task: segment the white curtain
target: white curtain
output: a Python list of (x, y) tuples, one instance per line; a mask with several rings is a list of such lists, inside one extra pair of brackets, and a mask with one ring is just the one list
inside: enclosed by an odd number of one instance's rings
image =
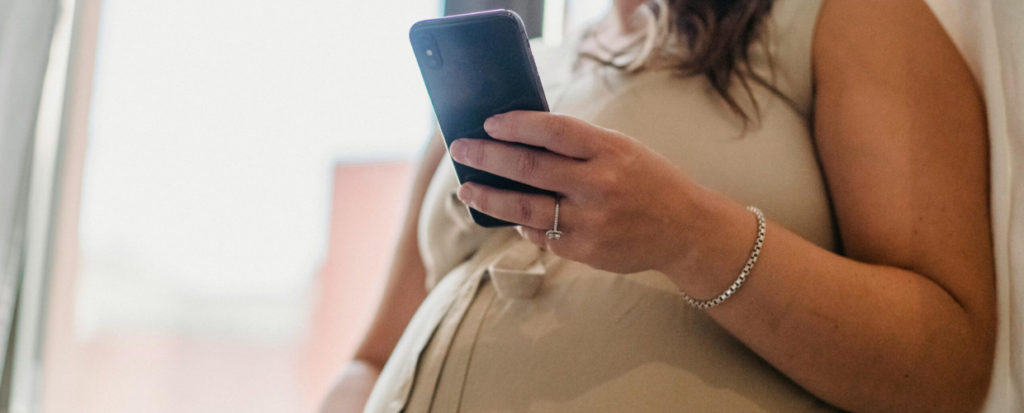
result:
[(995, 369), (988, 401), (984, 413), (1024, 412), (1024, 2), (1017, 0), (927, 0), (930, 5), (968, 62), (984, 93), (988, 112), (992, 169), (991, 203), (1000, 318)]
[(28, 183), (32, 145), (42, 89), (58, 8), (56, 0), (0, 0), (0, 351), (6, 348), (17, 285), (27, 201)]

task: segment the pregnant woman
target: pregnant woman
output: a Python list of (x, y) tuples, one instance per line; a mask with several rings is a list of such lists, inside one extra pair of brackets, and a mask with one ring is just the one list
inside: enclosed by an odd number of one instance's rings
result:
[[(439, 136), (431, 141), (421, 164), (405, 226), (381, 307), (361, 347), (324, 404), (324, 412), (828, 412), (969, 412), (984, 402), (992, 365), (995, 320), (993, 268), (988, 205), (988, 146), (982, 97), (964, 61), (923, 0), (616, 0), (608, 17), (554, 49), (535, 52), (553, 114), (514, 112), (488, 119), (484, 128), (499, 141), (458, 140), (449, 149), (457, 162), (553, 191), (558, 197), (519, 194), (456, 181)], [(473, 224), (465, 205), (520, 226), (487, 230)], [(512, 142), (547, 148), (538, 152)]]

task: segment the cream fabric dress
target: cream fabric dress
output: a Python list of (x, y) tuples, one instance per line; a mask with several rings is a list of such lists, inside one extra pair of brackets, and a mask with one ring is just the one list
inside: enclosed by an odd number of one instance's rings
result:
[[(613, 274), (558, 257), (531, 244), (511, 228), (487, 229), (476, 226), (455, 194), (459, 184), (447, 159), (439, 166), (427, 192), (420, 218), (419, 244), (426, 267), (429, 295), (409, 324), (371, 394), (365, 412), (801, 412), (834, 410), (790, 381), (703, 314), (684, 303), (676, 286), (661, 273)], [(670, 70), (649, 70), (633, 76), (592, 64), (574, 70), (575, 44), (569, 41), (563, 48), (534, 51), (552, 110), (631, 135), (674, 163), (697, 183), (729, 195), (740, 203), (759, 206), (769, 218), (826, 249), (836, 248), (830, 205), (808, 125), (812, 108), (811, 40), (821, 0), (778, 0), (769, 21), (766, 43), (774, 60), (774, 78), (785, 99), (758, 87), (754, 92), (761, 106), (761, 122), (746, 129), (701, 77), (680, 78)], [(766, 59), (758, 58), (754, 70), (767, 71)], [(751, 218), (751, 242), (756, 228)]]

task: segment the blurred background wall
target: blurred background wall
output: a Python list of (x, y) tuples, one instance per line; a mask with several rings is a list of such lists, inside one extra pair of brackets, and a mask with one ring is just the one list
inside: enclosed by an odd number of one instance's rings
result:
[(477, 11), (497, 9), (507, 9), (515, 11), (523, 20), (527, 30), (528, 36), (532, 38), (543, 36), (543, 24), (545, 0), (453, 0), (444, 2), (444, 15), (450, 15), (463, 14)]
[(264, 0), (78, 0), (78, 30), (72, 44), (64, 166), (58, 206), (53, 275), (49, 282), (39, 406), (43, 412), (313, 412), (335, 376), (351, 356), (376, 305), (406, 202), (413, 166), (433, 126), (433, 116), (407, 38), (408, 27), (417, 20), (453, 13), (509, 7), (520, 13), (534, 35), (543, 33), (545, 7), (560, 7), (556, 28), (595, 17), (607, 8), (608, 0), (582, 0), (569, 2), (392, 0), (385, 8), (376, 2)]

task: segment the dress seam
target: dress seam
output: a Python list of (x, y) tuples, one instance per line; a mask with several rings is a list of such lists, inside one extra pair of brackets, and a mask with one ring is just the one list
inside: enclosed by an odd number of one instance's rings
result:
[[(461, 406), (468, 376), (468, 372), (471, 366), (477, 343), (484, 323), (489, 313), (492, 306), (498, 295), (495, 293), (490, 298), (487, 304), (476, 328), (470, 348), (466, 363), (465, 369), (459, 391), (457, 400), (456, 413), (461, 412)], [(485, 278), (478, 287), (477, 295), (479, 294), (479, 290), (487, 280)]]
[[(465, 309), (458, 309), (459, 301), (463, 299), (460, 294), (457, 294), (451, 305), (442, 317), (430, 339), (424, 346), (424, 351), (429, 347), (431, 342), (441, 337), (435, 336), (443, 329), (444, 320), (450, 317), (458, 317), (459, 321), (450, 333), (453, 338), (462, 327), (468, 308), (468, 304)], [(440, 382), (440, 376), (444, 373), (444, 369), (452, 349), (452, 342), (448, 342), (446, 347), (443, 350), (444, 356), (441, 360), (437, 370), (437, 377), (431, 390), (431, 395), (427, 404), (427, 413), (433, 413), (433, 407), (435, 403)], [(480, 277), (474, 281), (471, 279), (464, 281), (476, 285), (472, 289), (469, 300), (470, 305), (479, 293), (483, 280), (483, 276), (472, 276), (473, 278)], [(456, 314), (459, 312), (463, 314)]]

